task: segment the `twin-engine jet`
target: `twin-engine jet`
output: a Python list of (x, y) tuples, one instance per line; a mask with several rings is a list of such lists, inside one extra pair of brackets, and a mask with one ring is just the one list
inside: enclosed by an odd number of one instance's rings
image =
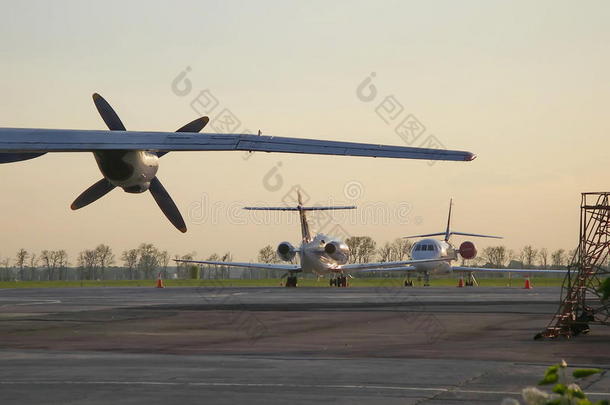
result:
[(129, 193), (150, 192), (162, 211), (174, 226), (182, 232), (186, 232), (187, 227), (177, 207), (158, 178), (159, 158), (171, 151), (251, 151), (331, 155), (458, 161), (471, 161), (476, 157), (473, 153), (461, 151), (407, 147), (256, 135), (221, 133), (199, 134), (209, 121), (208, 117), (201, 117), (185, 125), (174, 132), (157, 132), (127, 131), (119, 117), (107, 101), (98, 94), (93, 94), (93, 101), (104, 122), (112, 132), (93, 130), (0, 128), (0, 163), (10, 163), (36, 158), (48, 152), (92, 152), (103, 177), (87, 189), (72, 203), (71, 208), (75, 210), (90, 204), (118, 187)]
[[(310, 273), (319, 276), (329, 276), (331, 286), (347, 287), (347, 278), (350, 273), (370, 269), (394, 268), (398, 266), (415, 265), (431, 262), (435, 262), (443, 259), (431, 259), (355, 264), (348, 264), (349, 258), (349, 248), (345, 242), (333, 237), (319, 233), (314, 236), (311, 235), (306, 213), (310, 211), (337, 210), (355, 209), (355, 206), (303, 206), (301, 194), (298, 192), (298, 205), (294, 207), (243, 207), (247, 210), (278, 211), (287, 211), (298, 212), (300, 217), (302, 240), (298, 249), (289, 242), (281, 242), (277, 248), (277, 255), (281, 260), (291, 264), (250, 263), (213, 261), (174, 260), (178, 262), (204, 264), (253, 269), (276, 270), (285, 271), (286, 287), (297, 287), (297, 274), (302, 273)], [(293, 262), (298, 255), (299, 265)]]
[[(467, 285), (473, 286), (476, 281), (473, 273), (480, 272), (511, 273), (522, 273), (527, 274), (538, 273), (565, 273), (569, 270), (559, 269), (505, 269), (459, 266), (453, 266), (452, 262), (462, 258), (468, 260), (474, 259), (478, 253), (475, 244), (470, 241), (464, 241), (457, 247), (450, 242), (451, 235), (501, 239), (503, 237), (497, 236), (458, 232), (451, 231), (451, 213), (453, 204), (451, 199), (450, 204), (446, 230), (442, 232), (420, 235), (408, 236), (404, 238), (425, 238), (416, 242), (411, 248), (410, 257), (417, 263), (407, 266), (400, 266), (393, 268), (375, 269), (367, 271), (392, 271), (407, 272), (407, 278), (404, 286), (413, 286), (413, 281), (409, 278), (409, 273), (416, 273), (423, 277), (425, 286), (429, 285), (430, 276), (436, 274), (450, 274), (454, 272), (461, 273), (461, 276), (468, 275)], [(434, 236), (444, 236), (443, 240), (429, 239)]]

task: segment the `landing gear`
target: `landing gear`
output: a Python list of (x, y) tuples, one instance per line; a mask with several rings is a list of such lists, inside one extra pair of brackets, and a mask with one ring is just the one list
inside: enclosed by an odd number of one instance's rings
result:
[(413, 287), (414, 285), (413, 281), (409, 279), (404, 281), (404, 286), (407, 287)]
[(335, 278), (331, 278), (329, 281), (330, 288), (331, 287), (335, 286), (340, 288), (343, 287), (343, 288), (348, 287), (347, 276), (342, 275)]
[(297, 276), (288, 276), (286, 279), (285, 287), (297, 287), (298, 283), (297, 282)]
[(429, 287), (430, 285), (430, 277), (429, 273), (425, 273), (424, 276), (424, 287)]

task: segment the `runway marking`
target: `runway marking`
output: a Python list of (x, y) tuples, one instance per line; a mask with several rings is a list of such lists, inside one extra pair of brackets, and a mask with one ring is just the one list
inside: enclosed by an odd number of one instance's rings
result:
[[(6, 303), (0, 306), (0, 307), (15, 306), (25, 306), (36, 305), (55, 304), (59, 304), (63, 302), (60, 300), (46, 300), (40, 299), (36, 300), (22, 299), (16, 298), (14, 299), (10, 299), (10, 301), (16, 301), (19, 303), (11, 303), (13, 302)], [(5, 302), (8, 300), (2, 300)], [(18, 301), (23, 301), (21, 302)]]
[[(446, 393), (475, 394), (502, 395), (521, 395), (521, 391), (472, 390), (456, 388), (411, 387), (378, 385), (342, 385), (332, 384), (328, 385), (316, 384), (294, 384), (272, 383), (234, 383), (212, 382), (173, 382), (151, 381), (51, 381), (29, 380), (2, 380), (0, 385), (29, 385), (33, 384), (44, 385), (125, 385), (158, 386), (229, 387), (279, 388), (329, 389), (346, 389), (369, 390), (408, 391), (414, 391)], [(610, 392), (589, 392), (586, 394), (597, 396), (609, 396)]]

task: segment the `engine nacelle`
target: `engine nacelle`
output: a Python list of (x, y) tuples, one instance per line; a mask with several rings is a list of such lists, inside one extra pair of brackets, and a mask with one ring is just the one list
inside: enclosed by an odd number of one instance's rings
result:
[(291, 261), (295, 258), (296, 254), (296, 250), (293, 245), (288, 242), (283, 242), (278, 245), (277, 252), (278, 256), (284, 261), (290, 262)]
[(333, 241), (327, 243), (324, 247), (325, 253), (339, 263), (344, 264), (348, 262), (349, 256), (349, 248), (343, 243)]
[(461, 257), (467, 260), (474, 259), (477, 255), (477, 250), (474, 244), (475, 243), (473, 243), (469, 241), (465, 241), (460, 245), (459, 249), (459, 253)]

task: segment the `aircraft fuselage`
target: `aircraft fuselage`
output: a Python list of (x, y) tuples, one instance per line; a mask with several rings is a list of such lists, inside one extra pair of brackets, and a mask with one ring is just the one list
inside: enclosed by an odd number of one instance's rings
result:
[(299, 255), (301, 262), (302, 271), (306, 273), (312, 273), (317, 275), (321, 275), (341, 273), (340, 266), (347, 263), (349, 259), (349, 247), (343, 242), (323, 234), (318, 234), (309, 242), (304, 242), (299, 251)]

